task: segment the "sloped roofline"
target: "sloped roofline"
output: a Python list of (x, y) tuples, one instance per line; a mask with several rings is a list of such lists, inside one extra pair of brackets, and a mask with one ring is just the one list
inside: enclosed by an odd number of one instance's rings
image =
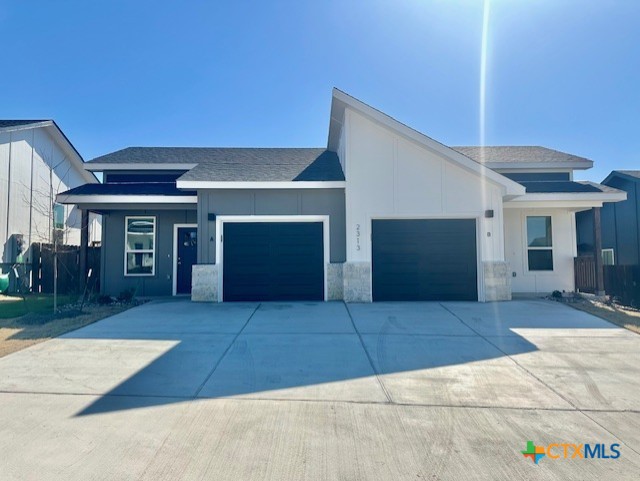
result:
[(374, 121), (433, 152), (447, 158), (466, 170), (486, 178), (496, 184), (503, 187), (506, 195), (511, 196), (525, 195), (525, 188), (519, 184), (441, 143), (402, 123), (381, 111), (374, 108), (334, 87), (332, 93), (331, 113), (327, 146), (328, 150), (337, 152), (344, 115), (345, 108), (350, 108)]
[(9, 132), (34, 129), (39, 128), (45, 128), (55, 141), (69, 154), (68, 159), (87, 183), (100, 183), (95, 175), (84, 168), (85, 162), (81, 155), (75, 147), (54, 120), (44, 120), (25, 124), (4, 127), (0, 128), (0, 132)]
[(636, 177), (628, 174), (623, 171), (617, 170), (613, 170), (600, 184), (604, 184), (612, 178), (615, 177), (620, 177), (624, 179), (629, 180), (636, 182), (640, 181), (640, 177)]

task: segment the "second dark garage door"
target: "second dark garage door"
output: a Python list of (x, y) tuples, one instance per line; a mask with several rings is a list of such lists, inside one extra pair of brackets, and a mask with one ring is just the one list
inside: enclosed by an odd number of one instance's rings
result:
[(476, 222), (472, 219), (440, 219), (436, 220), (372, 220), (372, 255), (373, 301), (414, 300), (478, 300), (477, 285)]
[(223, 223), (223, 300), (228, 301), (320, 300), (324, 300), (324, 267), (323, 224), (319, 222), (255, 222), (250, 223)]

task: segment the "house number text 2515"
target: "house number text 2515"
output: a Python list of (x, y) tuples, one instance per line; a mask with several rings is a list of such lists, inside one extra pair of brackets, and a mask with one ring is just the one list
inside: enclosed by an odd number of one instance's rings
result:
[(359, 251), (361, 250), (360, 239), (361, 234), (360, 229), (360, 224), (356, 224), (356, 250)]

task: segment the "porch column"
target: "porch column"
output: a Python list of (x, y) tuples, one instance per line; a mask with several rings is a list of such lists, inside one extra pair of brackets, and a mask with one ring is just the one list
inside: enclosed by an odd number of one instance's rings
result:
[(81, 293), (84, 291), (86, 283), (87, 267), (88, 242), (89, 234), (89, 211), (84, 209), (81, 212), (80, 246), (79, 259), (79, 292)]
[(594, 237), (594, 254), (595, 276), (596, 283), (595, 294), (599, 296), (605, 296), (603, 271), (602, 252), (601, 220), (600, 207), (595, 207), (592, 209), (593, 213)]

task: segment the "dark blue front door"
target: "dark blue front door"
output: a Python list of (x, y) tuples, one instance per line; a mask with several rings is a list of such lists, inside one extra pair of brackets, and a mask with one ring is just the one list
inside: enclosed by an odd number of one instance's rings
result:
[(177, 234), (177, 257), (176, 290), (177, 294), (187, 294), (191, 293), (192, 267), (196, 262), (197, 258), (197, 227), (179, 227)]

